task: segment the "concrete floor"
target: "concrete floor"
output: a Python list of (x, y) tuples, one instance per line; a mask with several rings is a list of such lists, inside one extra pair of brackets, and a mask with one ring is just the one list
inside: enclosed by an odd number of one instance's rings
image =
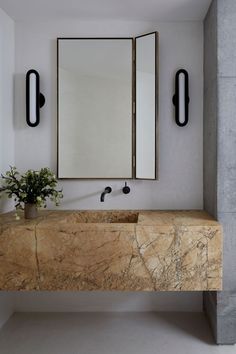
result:
[(205, 354), (236, 354), (236, 346), (220, 346), (214, 345), (210, 330), (203, 314), (199, 313), (15, 313), (2, 329), (0, 333), (0, 354), (7, 354), (160, 354)]

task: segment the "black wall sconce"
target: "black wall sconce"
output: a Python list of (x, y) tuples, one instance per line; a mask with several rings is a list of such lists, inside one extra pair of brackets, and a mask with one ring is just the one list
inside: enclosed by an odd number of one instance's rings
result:
[(44, 95), (40, 93), (40, 78), (39, 73), (35, 70), (29, 70), (26, 75), (26, 120), (27, 124), (31, 127), (35, 127), (39, 124), (40, 120), (40, 108), (43, 107), (45, 103), (45, 99)]
[(175, 93), (173, 97), (173, 103), (175, 107), (175, 120), (177, 125), (181, 127), (183, 127), (187, 125), (189, 118), (189, 104), (190, 100), (189, 95), (189, 76), (187, 71), (183, 69), (179, 69), (181, 70), (178, 70), (175, 76)]

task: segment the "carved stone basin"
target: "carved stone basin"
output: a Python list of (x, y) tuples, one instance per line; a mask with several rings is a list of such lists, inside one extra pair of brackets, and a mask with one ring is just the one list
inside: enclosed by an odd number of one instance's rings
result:
[(139, 214), (138, 212), (130, 211), (77, 211), (79, 212), (74, 212), (69, 215), (62, 221), (70, 224), (87, 223), (137, 223)]

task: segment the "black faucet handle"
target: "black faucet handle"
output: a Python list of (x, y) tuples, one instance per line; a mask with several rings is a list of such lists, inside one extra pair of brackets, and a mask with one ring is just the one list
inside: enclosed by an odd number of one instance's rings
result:
[(124, 194), (129, 194), (130, 192), (130, 188), (131, 187), (127, 186), (127, 182), (125, 182), (125, 185), (122, 190)]
[(109, 186), (105, 188), (105, 190), (107, 193), (111, 193), (112, 192), (112, 188)]

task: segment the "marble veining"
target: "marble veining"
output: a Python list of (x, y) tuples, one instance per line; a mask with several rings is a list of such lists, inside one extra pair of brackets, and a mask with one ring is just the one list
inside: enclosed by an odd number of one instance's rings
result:
[(187, 291), (220, 290), (222, 286), (222, 230), (220, 224), (203, 211), (42, 211), (37, 219), (31, 220), (26, 220), (22, 218), (18, 221), (14, 219), (14, 213), (0, 214), (0, 290), (112, 290), (147, 291)]

